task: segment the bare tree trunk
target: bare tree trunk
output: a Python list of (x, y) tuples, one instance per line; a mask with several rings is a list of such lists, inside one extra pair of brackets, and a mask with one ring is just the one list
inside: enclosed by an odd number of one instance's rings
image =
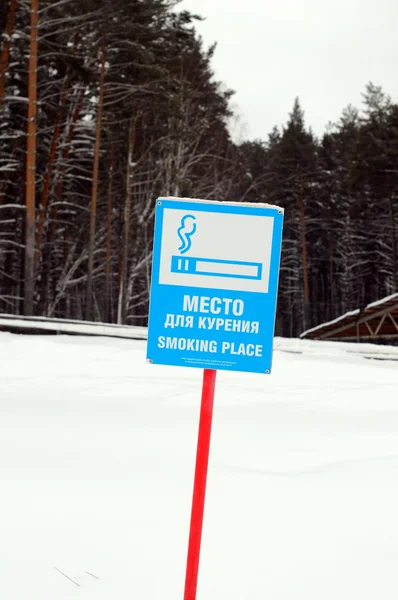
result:
[(299, 166), (299, 192), (300, 208), (301, 228), (302, 250), (303, 274), (304, 307), (304, 330), (309, 327), (309, 293), (308, 270), (307, 248), (306, 237), (305, 216), (304, 199), (302, 177), (301, 169)]
[(124, 241), (124, 230), (125, 226), (124, 217), (124, 206), (121, 200), (119, 207), (119, 244), (118, 251), (119, 249), (118, 262), (118, 292), (117, 311), (116, 320), (118, 324), (122, 324), (122, 318), (121, 311), (122, 301), (123, 287), (122, 283), (123, 273), (123, 263)]
[(50, 239), (50, 245), (54, 243), (56, 229), (57, 217), (59, 208), (59, 204), (61, 199), (66, 165), (70, 152), (76, 126), (78, 120), (83, 106), (84, 98), (86, 88), (83, 84), (80, 89), (78, 97), (72, 118), (70, 129), (62, 156), (62, 166), (59, 175), (59, 179), (56, 187), (55, 194)]
[(6, 36), (3, 47), (0, 59), (0, 109), (2, 105), (4, 93), (6, 76), (7, 72), (11, 43), (11, 38), (14, 30), (16, 9), (17, 9), (17, 0), (11, 0), (6, 28), (5, 32)]
[(94, 261), (95, 239), (96, 217), (97, 204), (98, 184), (101, 130), (104, 95), (105, 67), (106, 63), (106, 43), (105, 36), (102, 37), (102, 57), (101, 64), (100, 91), (98, 109), (96, 133), (96, 138), (94, 156), (93, 177), (90, 222), (90, 230), (88, 256), (88, 262), (86, 298), (86, 321), (91, 318), (92, 305), (93, 271)]
[(133, 170), (132, 159), (134, 151), (136, 136), (136, 127), (137, 117), (135, 116), (131, 122), (127, 169), (126, 188), (126, 198), (124, 212), (124, 223), (123, 238), (121, 252), (121, 263), (120, 282), (118, 298), (118, 306), (117, 323), (120, 324), (124, 323), (126, 315), (126, 293), (127, 271), (130, 222), (132, 191), (132, 180)]
[(106, 320), (111, 322), (110, 300), (111, 296), (111, 240), (112, 218), (112, 205), (113, 183), (114, 157), (114, 145), (112, 142), (111, 147), (111, 158), (109, 171), (108, 192), (107, 215), (107, 224), (106, 247), (106, 271), (105, 294), (105, 316)]
[(335, 297), (335, 289), (334, 258), (334, 244), (332, 236), (330, 239), (329, 248), (330, 252), (329, 259), (329, 271), (330, 299), (331, 307), (330, 306), (329, 320), (333, 319), (335, 315), (334, 313)]
[[(76, 102), (69, 127), (69, 132), (67, 133), (62, 154), (61, 165), (57, 173), (57, 183), (52, 204), (51, 224), (50, 228), (48, 249), (47, 252), (51, 259), (56, 234), (58, 213), (61, 201), (64, 179), (68, 158), (72, 147), (72, 143), (77, 123), (83, 106), (86, 87), (82, 84), (78, 93)], [(49, 260), (45, 269), (42, 269), (43, 283), (43, 289), (50, 290), (51, 270), (51, 260)], [(51, 294), (48, 291), (45, 298), (49, 298)], [(45, 313), (48, 315), (48, 306)]]
[[(43, 188), (41, 196), (37, 232), (37, 238), (36, 242), (37, 250), (35, 262), (36, 267), (39, 261), (41, 249), (41, 244), (47, 211), (48, 200), (55, 158), (57, 153), (60, 136), (62, 115), (65, 106), (70, 83), (70, 70), (68, 69), (64, 79), (59, 106), (56, 117), (51, 144)], [(79, 37), (79, 33), (76, 33), (73, 50), (73, 54), (76, 53)]]
[[(7, 191), (8, 185), (10, 181), (12, 173), (14, 173), (12, 168), (5, 173), (4, 180), (0, 189), (0, 206), (2, 205)], [(19, 150), (22, 144), (24, 138), (20, 137), (16, 142), (10, 158), (10, 162), (14, 161)]]
[(34, 289), (35, 247), (35, 185), (36, 163), (36, 125), (37, 103), (37, 74), (38, 52), (38, 0), (31, 0), (30, 46), (29, 69), (29, 89), (28, 122), (27, 154), (26, 169), (26, 221), (25, 254), (24, 301), (24, 315), (28, 316), (33, 314)]
[(392, 237), (393, 266), (393, 277), (394, 293), (397, 293), (398, 289), (398, 282), (397, 259), (397, 246), (396, 235), (395, 218), (393, 200), (392, 196), (390, 196), (389, 199), (390, 216)]

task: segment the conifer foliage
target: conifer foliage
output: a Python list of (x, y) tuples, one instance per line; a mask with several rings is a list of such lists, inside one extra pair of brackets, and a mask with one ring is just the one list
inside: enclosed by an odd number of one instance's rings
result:
[(274, 128), (268, 139), (233, 143), (228, 130), (230, 92), (214, 79), (211, 63), (215, 48), (205, 49), (195, 30), (196, 16), (180, 10), (175, 0), (6, 0), (0, 10), (0, 312), (107, 321), (143, 325), (147, 322), (155, 197), (159, 195), (193, 196), (217, 200), (267, 202), (285, 207), (285, 224), (276, 333), (293, 337), (308, 327), (393, 292), (398, 289), (398, 107), (374, 84), (367, 85), (363, 112), (347, 107), (339, 120), (319, 140), (307, 129), (298, 98), (284, 128)]

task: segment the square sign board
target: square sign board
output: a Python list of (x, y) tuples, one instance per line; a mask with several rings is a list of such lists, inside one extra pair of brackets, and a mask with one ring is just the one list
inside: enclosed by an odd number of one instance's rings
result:
[(283, 221), (283, 210), (274, 206), (259, 204), (227, 203), (175, 198), (158, 198), (156, 205), (154, 244), (147, 353), (147, 360), (155, 364), (262, 373), (269, 373), (271, 368)]

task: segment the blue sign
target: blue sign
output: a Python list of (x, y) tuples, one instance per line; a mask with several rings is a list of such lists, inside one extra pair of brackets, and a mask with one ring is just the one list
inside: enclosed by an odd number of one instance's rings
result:
[(147, 361), (157, 364), (260, 373), (270, 373), (271, 368), (283, 221), (283, 210), (274, 206), (260, 204), (226, 203), (174, 198), (158, 198), (156, 209), (147, 353)]

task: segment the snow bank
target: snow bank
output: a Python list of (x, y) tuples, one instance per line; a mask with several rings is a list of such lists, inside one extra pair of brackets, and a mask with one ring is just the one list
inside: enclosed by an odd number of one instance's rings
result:
[(84, 321), (55, 319), (43, 317), (26, 317), (20, 318), (10, 315), (0, 314), (0, 330), (12, 331), (22, 333), (45, 333), (90, 336), (98, 336), (133, 339), (147, 339), (147, 328), (143, 327), (135, 327)]

